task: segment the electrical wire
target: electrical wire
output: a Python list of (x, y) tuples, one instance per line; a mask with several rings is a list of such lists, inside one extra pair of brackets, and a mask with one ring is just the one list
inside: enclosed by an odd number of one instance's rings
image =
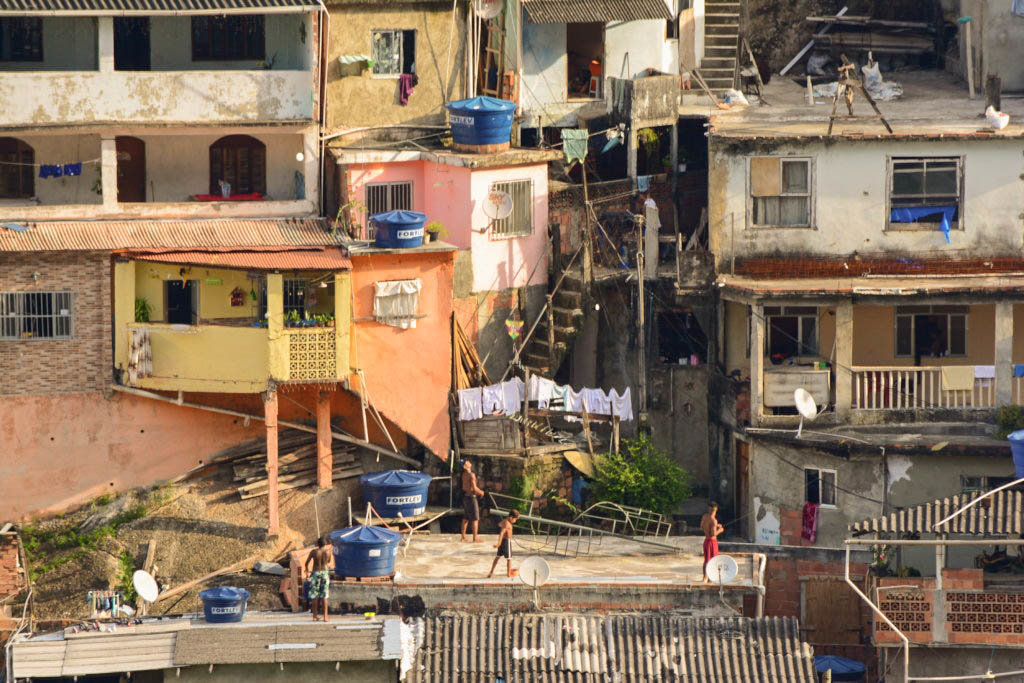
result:
[[(792, 467), (801, 471), (805, 470), (804, 466), (793, 463), (771, 448), (766, 445), (762, 442), (758, 444), (759, 450), (763, 449), (771, 454), (784, 463)], [(834, 483), (832, 487), (837, 490), (867, 501), (881, 505), (886, 505), (885, 501), (875, 499), (842, 487)]]

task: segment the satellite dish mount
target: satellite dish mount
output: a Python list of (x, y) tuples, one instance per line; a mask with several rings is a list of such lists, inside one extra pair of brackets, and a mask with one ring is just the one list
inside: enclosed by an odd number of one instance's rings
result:
[(738, 566), (734, 558), (728, 555), (717, 555), (707, 562), (705, 573), (707, 579), (721, 587), (729, 583), (736, 578), (738, 571)]
[(498, 190), (491, 190), (484, 201), (482, 207), (485, 214), (490, 220), (487, 226), (480, 232), (486, 232), (491, 229), (495, 221), (503, 220), (512, 215), (514, 207), (513, 201), (509, 193)]
[(550, 578), (550, 567), (546, 560), (538, 556), (529, 556), (522, 564), (519, 569), (519, 578), (524, 584), (533, 588), (534, 600), (534, 606), (539, 609), (539, 599), (538, 588), (546, 583)]
[(816, 403), (812, 395), (803, 388), (797, 388), (794, 392), (794, 403), (801, 417), (798, 429), (796, 434), (796, 438), (800, 438), (802, 434), (802, 429), (804, 420), (813, 421), (819, 414)]

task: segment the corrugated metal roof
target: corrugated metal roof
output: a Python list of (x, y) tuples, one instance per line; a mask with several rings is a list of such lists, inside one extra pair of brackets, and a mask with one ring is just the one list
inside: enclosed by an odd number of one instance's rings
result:
[(124, 634), (90, 634), (86, 637), (60, 640), (35, 640), (15, 643), (13, 657), (15, 678), (46, 678), (165, 669), (173, 666), (175, 643), (177, 632), (171, 632)]
[(174, 656), (175, 666), (218, 664), (369, 660), (383, 659), (382, 641), (384, 625), (380, 622), (339, 623), (327, 624), (300, 624), (286, 623), (238, 628), (193, 628), (178, 635)]
[(1023, 533), (1022, 514), (1024, 510), (1024, 492), (1005, 490), (997, 492), (951, 520), (937, 529), (933, 528), (935, 524), (982, 494), (974, 493), (953, 496), (897, 511), (885, 516), (850, 524), (849, 530), (856, 533), (944, 533), (970, 535), (1019, 535)]
[(683, 680), (695, 683), (749, 681), (771, 683), (815, 681), (812, 647), (801, 640), (796, 618), (703, 618), (650, 615), (595, 616), (564, 615), (471, 616), (453, 615), (426, 619), (423, 643), (405, 680), (410, 683), (492, 682), (499, 678), (519, 683), (546, 682), (591, 682), (644, 683), (655, 680)]
[(203, 220), (149, 220), (58, 222), (28, 222), (29, 229), (20, 232), (0, 227), (0, 252), (117, 250), (124, 249), (197, 249), (223, 247), (277, 246), (332, 246), (340, 242), (330, 234), (325, 218), (240, 219)]
[(333, 247), (311, 249), (234, 251), (221, 250), (217, 251), (163, 251), (155, 253), (128, 253), (129, 257), (138, 260), (177, 264), (196, 264), (235, 268), (309, 270), (330, 270), (351, 269), (351, 262), (341, 249)]
[(84, 15), (113, 15), (136, 14), (148, 15), (165, 14), (236, 14), (273, 12), (308, 11), (318, 7), (316, 0), (0, 0), (0, 14), (43, 15), (55, 13), (80, 13)]
[(628, 21), (654, 19), (672, 20), (673, 16), (669, 8), (663, 0), (523, 0), (522, 4), (531, 22), (540, 24), (547, 23), (562, 23)]

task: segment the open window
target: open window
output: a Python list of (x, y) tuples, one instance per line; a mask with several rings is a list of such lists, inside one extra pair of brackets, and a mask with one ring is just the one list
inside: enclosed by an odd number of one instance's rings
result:
[(373, 30), (371, 34), (371, 56), (374, 62), (372, 69), (373, 75), (392, 76), (416, 73), (416, 53), (415, 49), (416, 35), (416, 30)]
[(34, 149), (26, 143), (16, 138), (2, 137), (0, 141), (0, 199), (26, 199), (34, 196)]
[(914, 305), (896, 307), (895, 334), (896, 357), (915, 357), (915, 363), (919, 365), (921, 357), (966, 356), (967, 323), (968, 307), (953, 305)]
[(764, 308), (764, 314), (766, 319), (768, 351), (769, 357), (789, 358), (798, 356), (819, 355), (818, 328), (818, 308), (813, 306), (776, 306)]
[(566, 51), (568, 66), (568, 77), (567, 90), (569, 99), (590, 98), (601, 98), (604, 67), (604, 23), (567, 23), (566, 28)]
[(826, 507), (836, 507), (836, 471), (828, 469), (805, 468), (805, 502), (814, 503)]
[(307, 287), (307, 283), (305, 279), (293, 278), (283, 278), (283, 308), (286, 318), (293, 312), (300, 318), (305, 317), (305, 310), (306, 306), (305, 295)]
[(265, 60), (265, 27), (263, 15), (239, 15), (215, 16), (192, 16), (192, 61), (222, 61)]
[(418, 316), (418, 303), (422, 282), (418, 279), (408, 280), (380, 281), (375, 283), (375, 294), (373, 306), (373, 317), (378, 322), (403, 329), (415, 328)]
[(812, 164), (810, 159), (771, 157), (751, 157), (750, 165), (751, 224), (756, 227), (810, 227), (812, 223)]
[(683, 365), (702, 364), (706, 362), (708, 339), (692, 310), (663, 310), (658, 313), (656, 318), (659, 359), (662, 363)]
[(891, 157), (889, 161), (890, 185), (888, 230), (933, 230), (940, 229), (947, 233), (953, 229), (961, 229), (962, 157)]

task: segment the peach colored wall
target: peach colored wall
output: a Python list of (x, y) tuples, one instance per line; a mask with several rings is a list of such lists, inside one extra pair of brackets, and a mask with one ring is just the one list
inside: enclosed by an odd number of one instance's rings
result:
[(254, 420), (247, 428), (236, 418), (117, 393), (108, 398), (99, 392), (50, 395), (7, 396), (0, 405), (0, 448), (4, 453), (4, 475), (0, 480), (0, 520), (15, 519), (49, 509), (65, 508), (105, 492), (152, 484), (182, 474), (224, 447), (264, 435), (263, 424)]
[(361, 203), (358, 213), (365, 225), (366, 189), (367, 184), (388, 182), (413, 181), (413, 203), (412, 210), (423, 212), (426, 200), (426, 191), (423, 175), (423, 162), (417, 161), (407, 162), (379, 163), (369, 164), (355, 164), (350, 167), (351, 172), (350, 197), (355, 197)]
[[(353, 323), (352, 350), (353, 367), (364, 371), (370, 396), (379, 411), (441, 458), (447, 460), (450, 441), (448, 394), (451, 384), (451, 318), (453, 307), (452, 283), (455, 252), (421, 252), (353, 255), (353, 319), (372, 317), (375, 281), (420, 278), (422, 285), (419, 302), (420, 317), (415, 328), (405, 330), (371, 321)], [(359, 387), (359, 379), (353, 376), (352, 387)]]
[(468, 169), (447, 165), (424, 162), (424, 177), (428, 192), (425, 208), (429, 220), (438, 220), (449, 233), (444, 239), (462, 249), (469, 249), (472, 244), (472, 235), (470, 221), (474, 204), (472, 192), (472, 172)]

